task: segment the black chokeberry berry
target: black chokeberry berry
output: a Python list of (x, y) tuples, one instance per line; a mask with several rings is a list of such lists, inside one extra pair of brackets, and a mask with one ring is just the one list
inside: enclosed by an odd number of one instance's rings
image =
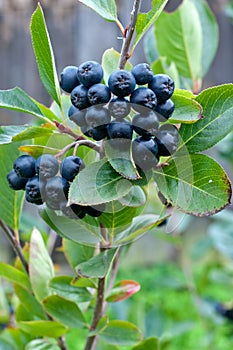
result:
[(68, 111), (68, 115), (69, 119), (79, 126), (84, 126), (86, 124), (85, 117), (85, 110), (81, 110), (77, 108), (73, 105), (71, 105)]
[(159, 115), (159, 117), (161, 122), (165, 122), (168, 118), (170, 118), (172, 114), (174, 111), (175, 107), (174, 102), (170, 99), (169, 99), (165, 101), (165, 102), (157, 104), (156, 108), (155, 106), (155, 110)]
[(155, 139), (158, 145), (158, 152), (159, 156), (169, 156), (173, 154), (174, 154), (177, 149), (179, 140), (179, 135), (178, 130), (176, 126), (172, 124), (164, 124), (159, 128), (158, 132), (155, 137)]
[(78, 70), (78, 67), (74, 66), (66, 66), (63, 70), (60, 77), (60, 85), (61, 89), (68, 93), (72, 93), (71, 92), (74, 88), (80, 84), (77, 74)]
[(28, 180), (27, 178), (23, 178), (18, 176), (13, 168), (8, 174), (7, 176), (7, 180), (10, 187), (14, 190), (25, 190), (25, 186)]
[(35, 174), (35, 158), (29, 155), (24, 155), (20, 156), (15, 160), (13, 164), (13, 168), (18, 176), (20, 177), (29, 178), (33, 177)]
[(64, 158), (60, 166), (60, 172), (62, 177), (71, 182), (73, 181), (75, 177), (79, 172), (81, 170), (85, 167), (85, 165), (83, 161), (80, 157), (76, 156), (69, 156), (65, 158)]
[(98, 62), (94, 61), (87, 61), (83, 63), (78, 67), (78, 76), (79, 80), (84, 86), (89, 87), (95, 84), (96, 84), (100, 83), (103, 77), (103, 69), (101, 65)]
[(99, 141), (105, 139), (107, 136), (107, 124), (103, 125), (102, 125), (94, 127), (86, 127), (88, 126), (81, 127), (81, 130), (84, 135), (93, 139), (96, 141)]
[(111, 118), (108, 109), (100, 105), (101, 106), (97, 105), (96, 106), (92, 106), (87, 109), (85, 118), (87, 126), (90, 127), (90, 128), (108, 124), (110, 122)]
[(119, 97), (123, 97), (127, 96), (131, 94), (135, 88), (136, 84), (136, 81), (132, 73), (123, 69), (119, 70), (118, 70), (111, 73), (108, 80), (108, 85), (113, 94), (114, 94)]
[(136, 165), (140, 168), (145, 171), (149, 170), (157, 165), (159, 159), (158, 154), (158, 146), (156, 142), (153, 138), (149, 137), (139, 136), (133, 141), (132, 146), (132, 153), (133, 159)]
[(83, 85), (79, 85), (73, 89), (70, 96), (71, 102), (75, 107), (81, 110), (86, 108), (90, 106), (90, 103), (88, 97), (88, 88)]
[(84, 207), (76, 204), (72, 204), (69, 206), (67, 206), (67, 202), (65, 201), (61, 201), (59, 210), (60, 209), (64, 215), (71, 219), (83, 219), (86, 214)]
[(35, 165), (36, 174), (41, 178), (39, 179), (47, 179), (52, 177), (56, 175), (59, 169), (59, 165), (58, 161), (53, 155), (49, 154), (43, 154), (36, 160)]
[(56, 177), (49, 178), (46, 183), (45, 186), (45, 201), (47, 206), (51, 209), (55, 210), (59, 210), (60, 208), (60, 202), (62, 201), (66, 201), (68, 197), (69, 186), (69, 182), (65, 179), (60, 176), (54, 176)]
[(140, 85), (148, 84), (152, 79), (153, 77), (153, 72), (151, 69), (149, 64), (145, 63), (139, 63), (133, 67), (132, 71), (131, 71), (135, 78), (137, 84)]
[(129, 101), (124, 98), (115, 97), (111, 99), (108, 106), (109, 111), (112, 117), (113, 117), (118, 120), (120, 120), (128, 116), (130, 112), (131, 108)]
[(155, 75), (154, 75), (152, 80), (149, 82), (148, 87), (152, 90), (153, 90), (156, 95), (159, 102), (164, 101), (165, 101), (171, 97), (174, 91), (174, 82), (172, 79), (172, 78), (165, 74), (157, 74)]
[(128, 149), (130, 147), (131, 141), (133, 134), (133, 127), (131, 123), (125, 120), (121, 120), (123, 121), (112, 121), (112, 122), (108, 124), (107, 128), (108, 136), (108, 142), (110, 146), (117, 149), (122, 150)]
[(40, 180), (38, 176), (34, 176), (27, 181), (25, 188), (26, 193), (25, 198), (27, 202), (33, 203), (38, 205), (43, 203), (44, 189), (44, 182)]
[(145, 112), (145, 108), (152, 109), (153, 109), (156, 107), (157, 103), (157, 99), (155, 94), (151, 89), (144, 87), (139, 87), (133, 91), (130, 97), (130, 101), (133, 105), (133, 109), (134, 109), (139, 112), (143, 111), (144, 110)]
[(137, 114), (133, 117), (132, 122), (133, 128), (136, 133), (140, 135), (146, 135), (151, 136), (156, 134), (158, 130), (159, 126), (159, 120), (157, 114), (153, 111), (151, 111), (146, 114)]
[(104, 104), (108, 103), (111, 97), (111, 93), (109, 87), (103, 84), (99, 83), (91, 86), (88, 91), (88, 98), (91, 104), (91, 105)]

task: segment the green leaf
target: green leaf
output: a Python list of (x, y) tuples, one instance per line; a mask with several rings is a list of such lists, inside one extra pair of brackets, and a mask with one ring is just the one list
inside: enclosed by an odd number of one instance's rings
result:
[(48, 339), (35, 339), (28, 343), (25, 349), (26, 350), (60, 350), (60, 348), (57, 344), (57, 341), (54, 339), (50, 339), (46, 338)]
[(25, 288), (30, 291), (31, 289), (30, 281), (29, 280), (27, 275), (14, 267), (3, 262), (0, 262), (0, 276), (1, 276), (7, 279), (11, 282), (19, 285)]
[(1, 182), (0, 195), (1, 200), (0, 205), (0, 218), (8, 225), (14, 230), (18, 231), (19, 225), (19, 221), (21, 213), (24, 196), (24, 191), (15, 191), (10, 188), (7, 179), (7, 174), (12, 170), (14, 160), (20, 155), (18, 149), (19, 143), (12, 144), (0, 145), (0, 169), (1, 167), (0, 178)]
[(25, 152), (31, 155), (36, 158), (37, 158), (41, 155), (45, 153), (55, 155), (60, 151), (56, 148), (55, 148), (39, 145), (23, 145), (19, 147), (19, 149), (20, 151)]
[(10, 126), (1, 126), (0, 129), (0, 144), (8, 144), (12, 142), (13, 137), (19, 133), (23, 132), (26, 128), (26, 126), (12, 125), (8, 125)]
[(109, 319), (107, 315), (106, 315), (102, 317), (99, 321), (94, 331), (89, 332), (89, 336), (93, 336), (97, 335), (104, 330), (107, 326), (109, 322)]
[(231, 195), (231, 187), (229, 179), (220, 165), (214, 159), (202, 154), (192, 154), (190, 155), (177, 157), (169, 163), (169, 165), (159, 170), (160, 169), (155, 170), (154, 178), (161, 193), (171, 202), (173, 206), (189, 214), (200, 216), (204, 216), (211, 215), (221, 210), (229, 204)]
[(56, 215), (55, 211), (45, 208), (41, 210), (40, 214), (43, 219), (51, 228), (57, 232), (61, 237), (69, 239), (80, 244), (90, 245), (92, 246), (104, 240), (100, 233), (100, 229), (96, 218), (89, 217), (82, 220), (76, 220), (70, 219), (62, 215)]
[[(101, 62), (104, 72), (104, 81), (106, 85), (108, 83), (108, 79), (110, 75), (112, 72), (117, 70), (119, 65), (120, 55), (120, 53), (115, 50), (112, 47), (111, 49), (107, 49), (104, 53), (102, 57), (102, 64)], [(127, 62), (124, 69), (131, 71), (132, 67), (132, 64), (127, 61)]]
[(12, 141), (14, 142), (28, 140), (35, 138), (46, 136), (49, 136), (53, 134), (54, 130), (50, 128), (37, 126), (26, 126), (25, 130), (22, 131), (18, 133), (12, 137)]
[(92, 297), (92, 296), (89, 291), (85, 288), (78, 287), (70, 283), (74, 282), (73, 281), (73, 277), (69, 276), (57, 276), (53, 278), (49, 281), (49, 286), (54, 293), (77, 304), (81, 302), (91, 301)]
[(171, 62), (175, 62), (177, 68), (181, 76), (195, 80), (202, 77), (201, 63), (202, 59), (202, 32), (199, 14), (192, 0), (184, 0), (175, 12), (169, 13), (163, 12), (158, 19), (155, 28), (155, 32), (158, 50), (161, 56), (167, 57)]
[(108, 294), (106, 297), (106, 301), (109, 302), (116, 302), (124, 300), (130, 297), (136, 293), (140, 290), (140, 286), (138, 282), (131, 280), (122, 280), (115, 284), (113, 288)]
[(140, 341), (141, 339), (142, 341), (142, 335), (140, 331), (135, 325), (131, 323), (126, 321), (116, 320), (111, 320), (113, 321), (109, 321), (108, 327), (104, 329), (104, 331), (99, 334), (100, 338), (104, 339), (107, 342), (114, 345), (125, 346), (130, 346), (134, 345)]
[(142, 188), (139, 186), (133, 186), (129, 193), (127, 194), (123, 197), (119, 199), (119, 201), (122, 205), (132, 207), (139, 207), (145, 204), (146, 202), (146, 195)]
[(174, 123), (184, 123), (188, 124), (193, 123), (199, 120), (202, 116), (202, 107), (197, 101), (192, 98), (189, 98), (182, 95), (179, 95), (179, 91), (172, 96), (172, 101), (173, 101), (175, 105), (175, 109), (172, 115), (169, 119), (169, 122)]
[(30, 334), (31, 336), (40, 337), (48, 337), (57, 338), (65, 334), (67, 330), (67, 328), (59, 322), (51, 321), (37, 320), (39, 321), (29, 321), (19, 322), (18, 325), (21, 330), (25, 332)]
[(110, 249), (109, 250), (105, 250), (105, 251), (100, 253), (89, 260), (82, 263), (77, 266), (76, 269), (78, 275), (89, 278), (90, 277), (97, 278), (101, 278), (105, 277), (114, 258), (116, 251), (116, 249)]
[(78, 1), (89, 7), (96, 12), (107, 21), (117, 21), (117, 10), (115, 2), (115, 0), (80, 0)]
[(108, 160), (115, 171), (127, 179), (134, 180), (135, 180), (141, 177), (140, 176), (133, 161), (132, 155), (131, 152), (130, 147), (125, 147), (124, 149), (120, 150), (116, 148), (111, 146), (109, 142), (105, 142), (105, 153)]
[(49, 281), (54, 275), (54, 270), (52, 261), (45, 246), (43, 239), (40, 233), (37, 229), (34, 229), (31, 236), (30, 245), (29, 268), (30, 279), (32, 286), (34, 292), (36, 297), (39, 301), (43, 300), (46, 296), (50, 295), (51, 292), (48, 285)]
[(14, 288), (16, 294), (19, 300), (23, 306), (27, 311), (29, 313), (33, 316), (32, 317), (43, 319), (46, 319), (46, 316), (43, 309), (41, 305), (37, 300), (33, 294), (29, 291), (19, 285), (15, 285)]
[[(28, 95), (28, 94), (18, 87), (15, 87), (15, 88), (7, 90), (0, 90), (0, 108), (3, 108), (25, 113), (32, 115), (39, 118), (44, 121), (47, 122), (51, 123), (52, 118), (53, 119), (57, 119), (56, 115), (55, 115), (50, 111), (49, 113), (47, 107), (44, 106), (40, 104)], [(48, 117), (49, 114), (49, 119)]]
[[(155, 37), (154, 32), (154, 26), (152, 26), (147, 32), (145, 35), (143, 42), (143, 46), (145, 55), (147, 61), (151, 66), (157, 59), (158, 61), (158, 55), (159, 57), (157, 50)], [(152, 69), (152, 66), (151, 67)]]
[(32, 42), (41, 80), (50, 96), (56, 101), (59, 106), (61, 106), (61, 100), (60, 89), (56, 69), (54, 56), (52, 47), (45, 21), (43, 11), (39, 3), (37, 8), (33, 14), (31, 20), (30, 31), (31, 29)]
[(130, 242), (138, 238), (144, 234), (148, 231), (156, 227), (163, 221), (164, 221), (165, 217), (161, 217), (157, 215), (149, 214), (146, 214), (135, 217), (134, 218), (131, 225), (126, 229), (122, 231), (119, 235), (115, 236), (114, 240), (114, 244), (125, 244)]
[(196, 123), (191, 125), (182, 125), (180, 129), (180, 136), (182, 140), (182, 143), (180, 147), (185, 146), (190, 153), (201, 152), (213, 146), (233, 130), (233, 120), (232, 116), (233, 110), (233, 84), (226, 84), (210, 88), (209, 88), (200, 93), (195, 99), (203, 108), (203, 118)]
[(89, 165), (80, 172), (73, 182), (70, 187), (69, 196), (69, 202), (78, 204), (83, 205), (92, 205), (104, 203), (119, 199), (127, 194), (130, 190), (132, 186), (130, 182), (115, 171), (106, 159), (101, 160), (96, 162)]
[(73, 268), (76, 266), (80, 263), (90, 259), (94, 254), (94, 247), (83, 245), (72, 241), (68, 239), (63, 239), (63, 247), (64, 253), (69, 263)]
[(176, 89), (177, 88), (179, 88), (180, 84), (180, 80), (178, 71), (176, 66), (174, 62), (169, 62), (167, 58), (165, 57), (159, 57), (157, 60), (151, 63), (151, 68), (154, 74), (159, 74), (163, 73), (169, 75), (174, 81)]
[(153, 0), (152, 3), (152, 7), (150, 11), (146, 13), (139, 13), (137, 17), (136, 26), (136, 35), (134, 43), (134, 49), (140, 40), (150, 27), (150, 26), (154, 24), (154, 23), (160, 15), (168, 1), (169, 0)]
[(133, 350), (146, 350), (151, 349), (156, 350), (160, 350), (160, 343), (159, 338), (153, 337), (152, 337), (144, 340), (137, 345), (130, 349)]
[(67, 327), (72, 328), (83, 328), (86, 322), (84, 317), (77, 304), (69, 300), (65, 299), (58, 295), (52, 295), (43, 300), (43, 304), (45, 309), (49, 315), (53, 317), (53, 319), (59, 322), (60, 322)]
[(8, 342), (7, 340), (3, 339), (0, 337), (0, 349), (5, 350), (17, 350), (15, 346)]

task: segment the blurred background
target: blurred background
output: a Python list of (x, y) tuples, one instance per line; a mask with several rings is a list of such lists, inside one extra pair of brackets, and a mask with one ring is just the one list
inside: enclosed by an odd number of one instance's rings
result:
[[(127, 279), (136, 279), (141, 285), (141, 292), (130, 299), (112, 307), (111, 312), (119, 318), (131, 320), (141, 327), (147, 336), (164, 336), (164, 349), (177, 350), (183, 347), (187, 350), (231, 350), (233, 345), (233, 321), (216, 312), (216, 305), (223, 303), (225, 308), (231, 308), (233, 304), (232, 290), (233, 284), (233, 218), (231, 208), (210, 218), (196, 218), (177, 213), (173, 218), (176, 222), (175, 229), (171, 232), (163, 226), (145, 235), (131, 246), (122, 260), (119, 278)], [(100, 60), (105, 50), (112, 47), (119, 51), (122, 43), (118, 27), (113, 23), (106, 22), (97, 14), (75, 0), (41, 0), (55, 56), (58, 73), (67, 65), (78, 65), (87, 60)], [(31, 42), (29, 28), (31, 16), (37, 5), (37, 0), (0, 0), (0, 89), (8, 89), (19, 86), (31, 96), (49, 107), (51, 100), (40, 81)], [(220, 37), (217, 53), (212, 65), (203, 82), (203, 88), (233, 82), (233, 2), (225, 0), (208, 0), (209, 5), (217, 19)], [(227, 171), (231, 179), (233, 178), (233, 139), (231, 135), (211, 151)], [(0, 109), (0, 125), (19, 124), (30, 123), (30, 116)], [(123, 25), (127, 26), (133, 0), (117, 0), (119, 17)], [(132, 64), (146, 61), (142, 42), (137, 48), (131, 60)], [(10, 260), (9, 250), (0, 249), (0, 260)], [(55, 259), (59, 266), (65, 264), (61, 253), (54, 251)], [(181, 1), (171, 0), (166, 7), (168, 11), (173, 10)], [(29, 217), (25, 217), (22, 228), (27, 233), (31, 223)], [(142, 11), (147, 11), (151, 5), (151, 0), (143, 0)], [(8, 244), (5, 238), (0, 239), (1, 248)], [(157, 210), (157, 204), (152, 202), (150, 210)], [(43, 223), (38, 221), (41, 230), (45, 230)], [(52, 247), (54, 237), (50, 237)]]

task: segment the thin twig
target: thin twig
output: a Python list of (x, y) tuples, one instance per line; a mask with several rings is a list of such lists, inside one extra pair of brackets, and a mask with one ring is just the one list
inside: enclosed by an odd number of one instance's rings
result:
[(12, 232), (6, 224), (0, 219), (0, 225), (10, 242), (16, 254), (19, 258), (27, 273), (28, 273), (29, 269), (28, 264), (23, 254), (22, 249), (20, 245), (20, 243), (15, 237)]
[(134, 2), (133, 9), (131, 13), (130, 23), (125, 31), (125, 38), (122, 46), (121, 55), (119, 63), (119, 69), (123, 69), (127, 61), (130, 57), (130, 53), (129, 52), (130, 46), (133, 36), (135, 28), (137, 18), (138, 14), (140, 8), (141, 0), (135, 0)]
[(79, 135), (75, 133), (69, 128), (65, 126), (61, 123), (55, 120), (54, 122), (56, 126), (59, 131), (59, 132), (68, 134), (69, 135), (75, 139), (76, 140), (83, 140), (84, 138), (84, 137)]
[(67, 345), (66, 347), (65, 341), (63, 337), (59, 337), (58, 340), (58, 345), (60, 346), (61, 350), (68, 350)]

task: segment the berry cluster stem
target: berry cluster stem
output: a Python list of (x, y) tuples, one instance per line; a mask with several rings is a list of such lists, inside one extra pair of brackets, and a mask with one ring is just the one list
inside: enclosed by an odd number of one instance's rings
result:
[(26, 260), (22, 251), (22, 249), (20, 243), (13, 234), (7, 225), (0, 219), (0, 226), (3, 230), (10, 242), (16, 254), (19, 258), (27, 273), (28, 273), (29, 270), (27, 261)]
[(119, 69), (123, 69), (127, 61), (130, 57), (132, 55), (132, 51), (130, 54), (129, 52), (131, 43), (135, 29), (136, 22), (139, 10), (140, 10), (141, 0), (135, 0), (131, 14), (130, 21), (129, 25), (127, 26), (127, 30), (125, 30), (125, 36), (122, 47), (120, 59), (119, 64)]

